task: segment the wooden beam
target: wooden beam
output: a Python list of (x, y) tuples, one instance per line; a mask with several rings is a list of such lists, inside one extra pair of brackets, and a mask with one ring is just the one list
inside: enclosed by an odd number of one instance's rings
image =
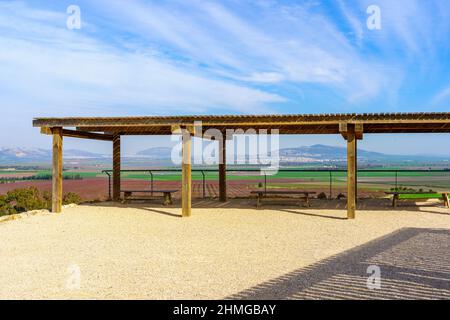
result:
[(113, 190), (112, 194), (113, 196), (113, 201), (119, 201), (121, 193), (120, 194), (121, 186), (121, 171), (120, 173), (121, 167), (121, 140), (120, 135), (115, 135), (113, 138), (113, 184), (112, 186)]
[[(288, 124), (278, 125), (274, 124), (270, 125), (256, 122), (250, 126), (228, 124), (226, 125), (212, 125), (202, 124), (203, 131), (210, 129), (216, 129), (222, 131), (229, 129), (242, 128), (245, 132), (248, 128), (259, 129), (271, 129), (275, 128), (279, 129), (279, 134), (335, 134), (342, 133), (345, 139), (346, 130), (342, 130), (342, 125), (348, 123), (342, 122), (331, 124), (308, 124), (286, 125)], [(450, 123), (418, 123), (410, 124), (392, 123), (376, 124), (356, 123), (356, 132), (358, 140), (362, 138), (362, 133), (389, 133), (450, 133)], [(114, 133), (122, 135), (171, 135), (171, 128), (182, 128), (181, 124), (172, 126), (168, 125), (164, 126), (157, 125), (139, 126), (123, 126), (93, 126), (77, 127), (77, 131)], [(363, 130), (358, 131), (358, 126), (363, 125)], [(341, 131), (338, 129), (341, 125)]]
[[(62, 133), (64, 137), (78, 138), (85, 139), (98, 140), (107, 141), (111, 141), (113, 140), (113, 136), (114, 135), (91, 132), (75, 130), (62, 129)], [(52, 133), (52, 129), (48, 127), (42, 127), (40, 128), (41, 134), (51, 135)]]
[(85, 139), (95, 140), (106, 141), (113, 141), (113, 135), (107, 134), (98, 133), (90, 132), (85, 132), (74, 130), (70, 130), (64, 129), (63, 132), (63, 136), (67, 137)]
[(226, 140), (222, 138), (222, 139), (218, 141), (219, 143), (219, 199), (222, 203), (227, 201), (227, 194), (226, 173)]
[(356, 203), (356, 170), (357, 166), (356, 157), (356, 138), (354, 125), (349, 124), (347, 130), (347, 192), (347, 219), (355, 219)]
[(191, 216), (191, 133), (184, 131), (182, 137), (182, 216), (187, 217)]
[(62, 205), (63, 191), (62, 187), (63, 177), (63, 141), (62, 128), (52, 128), (53, 142), (53, 150), (52, 173), (52, 212), (56, 213), (60, 213), (62, 210)]
[[(77, 131), (96, 132), (103, 132), (112, 134), (129, 135), (133, 135), (137, 136), (144, 135), (169, 135), (178, 130), (181, 130), (182, 126), (158, 126), (136, 127), (126, 127), (122, 126), (120, 127), (77, 127)], [(312, 125), (301, 125), (297, 126), (283, 126), (276, 128), (279, 130), (278, 134), (335, 134), (339, 133), (337, 125), (320, 126)], [(221, 131), (225, 131), (228, 129), (232, 129), (239, 128), (245, 131), (248, 129), (264, 129), (271, 130), (271, 126), (261, 126), (257, 124), (253, 126), (238, 126), (240, 127), (227, 126), (203, 127), (203, 132), (205, 132), (209, 129), (216, 129)], [(233, 134), (229, 134), (226, 139), (229, 140), (233, 139)], [(204, 139), (209, 139), (211, 138), (205, 135)], [(196, 128), (195, 134), (199, 134)]]
[(231, 115), (211, 116), (202, 115), (194, 116), (169, 116), (163, 117), (159, 116), (147, 117), (111, 117), (89, 118), (38, 118), (33, 120), (33, 126), (38, 127), (71, 127), (94, 126), (152, 126), (191, 125), (196, 121), (201, 121), (203, 126), (222, 126), (241, 127), (247, 125), (254, 127), (258, 125), (280, 126), (287, 125), (337, 124), (341, 122), (372, 124), (415, 124), (450, 123), (450, 112), (442, 112), (440, 113), (390, 113), (368, 114), (317, 114), (303, 115), (299, 114), (295, 115), (257, 115), (235, 116)]

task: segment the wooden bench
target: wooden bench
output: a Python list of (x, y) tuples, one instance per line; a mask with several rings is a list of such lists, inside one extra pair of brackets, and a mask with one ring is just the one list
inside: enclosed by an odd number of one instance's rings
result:
[[(396, 191), (392, 192), (385, 192), (385, 194), (392, 195), (393, 195), (392, 203), (392, 207), (397, 207), (398, 202), (400, 199), (400, 195), (415, 195), (419, 194), (430, 195), (441, 194), (443, 200), (446, 207), (450, 208), (449, 196), (449, 192), (409, 192), (407, 191), (403, 192), (399, 191)], [(407, 200), (421, 200), (430, 199), (426, 197), (425, 197), (424, 198), (404, 199)]]
[[(256, 205), (258, 208), (261, 206), (263, 198), (267, 198), (272, 196), (289, 195), (296, 195), (300, 197), (295, 197), (291, 199), (300, 200), (298, 199), (303, 200), (308, 207), (310, 206), (309, 199), (310, 199), (309, 195), (315, 194), (317, 192), (303, 191), (299, 191), (291, 190), (287, 191), (279, 190), (278, 191), (272, 190), (267, 191), (263, 190), (258, 190), (254, 191), (251, 191), (251, 194), (256, 194), (257, 196), (257, 201)], [(285, 200), (289, 198), (281, 198)]]
[[(164, 199), (163, 204), (164, 205), (169, 205), (173, 204), (172, 197), (172, 193), (174, 193), (178, 191), (179, 190), (121, 190), (121, 191), (124, 195), (124, 201), (133, 200), (149, 200), (162, 197)], [(139, 197), (133, 196), (133, 193), (149, 193), (152, 195), (144, 197)], [(163, 194), (160, 196), (154, 196), (154, 194)]]

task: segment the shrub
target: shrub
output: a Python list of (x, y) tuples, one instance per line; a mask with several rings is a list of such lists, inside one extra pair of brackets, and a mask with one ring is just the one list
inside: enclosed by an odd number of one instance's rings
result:
[[(0, 216), (24, 212), (34, 210), (47, 209), (51, 209), (52, 201), (51, 193), (47, 191), (40, 193), (38, 189), (34, 187), (23, 189), (17, 189), (10, 191), (4, 196), (0, 196)], [(83, 200), (77, 194), (70, 192), (63, 195), (63, 204), (73, 204), (71, 203), (79, 204)]]
[(66, 194), (65, 194), (63, 198), (63, 204), (80, 204), (82, 200), (80, 196), (74, 193), (70, 192)]
[(48, 191), (43, 191), (42, 194), (42, 200), (43, 200), (45, 204), (45, 208), (46, 208), (50, 209), (52, 205), (52, 197), (50, 192)]
[(0, 216), (13, 214), (17, 213), (17, 212), (12, 205), (8, 202), (6, 197), (4, 196), (0, 196)]
[(42, 199), (38, 189), (34, 187), (23, 189), (16, 189), (8, 192), (6, 196), (7, 202), (12, 205), (17, 212), (22, 212), (41, 209), (47, 208), (45, 201)]
[(319, 199), (323, 199), (321, 200), (326, 199), (327, 199), (327, 195), (323, 192), (319, 193), (317, 197)]

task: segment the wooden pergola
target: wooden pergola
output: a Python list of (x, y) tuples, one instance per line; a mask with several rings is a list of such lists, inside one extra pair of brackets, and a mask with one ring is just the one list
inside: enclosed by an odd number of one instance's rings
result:
[[(246, 131), (250, 129), (258, 131), (265, 130), (269, 133), (273, 130), (277, 130), (279, 134), (340, 134), (347, 142), (347, 217), (352, 220), (355, 216), (357, 185), (357, 140), (361, 140), (364, 134), (391, 133), (450, 133), (450, 111), (439, 113), (390, 113), (368, 114), (320, 114), (298, 115), (265, 115), (173, 116), (123, 117), (67, 118), (37, 118), (33, 120), (33, 127), (41, 127), (41, 133), (53, 136), (53, 169), (52, 212), (60, 212), (62, 205), (62, 171), (63, 167), (62, 152), (62, 142), (64, 137), (111, 141), (113, 146), (113, 200), (120, 201), (120, 177), (121, 163), (120, 158), (121, 136), (130, 135), (170, 135), (175, 131), (182, 131), (182, 215), (186, 217), (191, 215), (191, 136), (195, 134), (198, 127), (194, 124), (201, 122), (201, 134), (210, 129), (216, 129), (223, 133), (229, 129)], [(226, 144), (224, 139), (219, 147), (221, 160), (219, 167), (219, 195), (220, 201), (226, 201)]]

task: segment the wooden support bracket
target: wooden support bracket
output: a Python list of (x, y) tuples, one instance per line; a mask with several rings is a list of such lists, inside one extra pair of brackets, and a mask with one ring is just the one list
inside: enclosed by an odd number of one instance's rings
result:
[(191, 136), (194, 136), (196, 132), (196, 126), (192, 125), (173, 125), (172, 124), (171, 129), (172, 134), (180, 134), (185, 131), (189, 132)]
[(364, 127), (362, 123), (357, 123), (353, 124), (344, 122), (346, 123), (339, 123), (339, 131), (345, 140), (348, 140), (348, 131), (349, 125), (354, 125), (354, 133), (357, 140), (361, 140), (363, 139), (363, 135)]

